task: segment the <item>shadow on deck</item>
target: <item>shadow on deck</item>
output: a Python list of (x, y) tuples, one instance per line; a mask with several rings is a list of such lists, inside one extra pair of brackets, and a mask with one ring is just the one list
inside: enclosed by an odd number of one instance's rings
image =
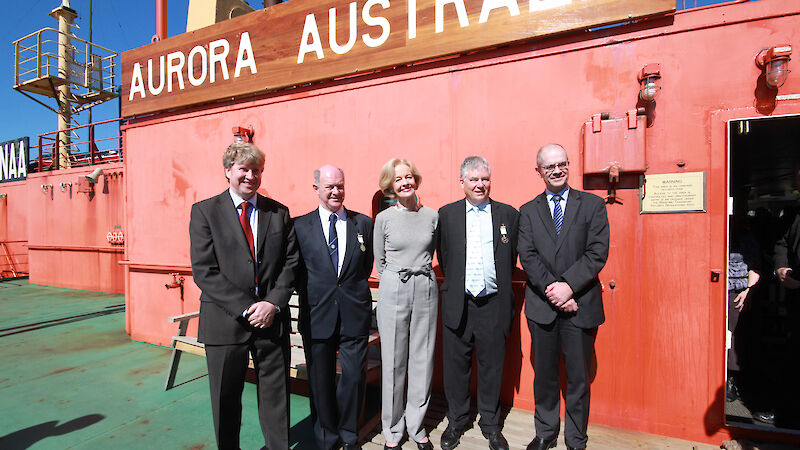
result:
[[(163, 390), (171, 349), (133, 341), (124, 331), (124, 298), (119, 295), (32, 285), (23, 279), (0, 282), (0, 398), (0, 449), (49, 448), (188, 448), (195, 449), (215, 447), (204, 358), (189, 354), (184, 355), (175, 389)], [(718, 447), (595, 425), (589, 425), (590, 444), (593, 449), (712, 449)], [(308, 397), (293, 394), (291, 400), (291, 438), (294, 450), (314, 450)], [(247, 382), (243, 399), (242, 449), (258, 449), (264, 445), (257, 419), (254, 385)], [(513, 449), (523, 449), (533, 437), (533, 414), (527, 411), (511, 410), (506, 418), (504, 433)], [(446, 425), (444, 399), (434, 396), (426, 422), (436, 448)], [(463, 437), (459, 450), (486, 449), (487, 443), (476, 424)], [(382, 448), (383, 440), (378, 426), (368, 437), (372, 440), (364, 445), (365, 450)], [(403, 449), (417, 448), (413, 442), (405, 442)], [(556, 448), (565, 448), (562, 434)]]

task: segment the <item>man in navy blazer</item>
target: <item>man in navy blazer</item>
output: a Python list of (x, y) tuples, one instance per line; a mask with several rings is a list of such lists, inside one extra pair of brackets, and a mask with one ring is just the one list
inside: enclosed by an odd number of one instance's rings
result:
[(289, 327), (288, 302), (293, 291), (294, 273), (299, 261), (295, 235), (288, 210), (284, 205), (256, 193), (261, 181), (265, 157), (257, 147), (249, 143), (234, 143), (228, 147), (223, 156), (223, 165), (230, 187), (220, 194), (192, 205), (190, 225), (191, 259), (194, 281), (201, 290), (198, 340), (205, 344), (214, 424), (218, 448), (238, 450), (242, 408), (241, 399), (248, 363), (248, 354), (252, 355), (257, 378), (258, 414), (267, 449), (288, 449), (289, 405), (288, 375), (289, 353), (288, 337)]
[(604, 322), (601, 287), (598, 275), (607, 260), (609, 248), (609, 225), (604, 201), (599, 196), (569, 188), (569, 163), (566, 150), (558, 144), (549, 144), (542, 147), (537, 154), (537, 172), (544, 182), (547, 190), (520, 208), (519, 257), (527, 277), (525, 311), (531, 333), (534, 358), (535, 436), (528, 449), (544, 450), (555, 446), (560, 424), (559, 358), (563, 352), (567, 377), (565, 417), (565, 440), (568, 449), (586, 448), (590, 390), (590, 371), (594, 356), (594, 344), (598, 326)]
[[(319, 450), (332, 450), (340, 445), (345, 449), (358, 449), (358, 421), (364, 390), (365, 363), (371, 318), (372, 300), (368, 281), (373, 265), (372, 240), (372, 220), (364, 215), (344, 208), (345, 182), (342, 170), (327, 164), (315, 171), (313, 188), (319, 199), (319, 207), (294, 220), (301, 256), (301, 264), (298, 274), (298, 290), (300, 298), (300, 317), (299, 326), (303, 339), (308, 369), (315, 437)], [(336, 366), (337, 350), (342, 373), (337, 388), (336, 381)]]
[(512, 278), (517, 259), (517, 234), (520, 214), (513, 207), (490, 199), (490, 165), (482, 156), (470, 156), (461, 163), (460, 182), (466, 198), (443, 206), (439, 211), (439, 239), (437, 255), (444, 278), (441, 290), (441, 305), (443, 325), (443, 349), (444, 389), (448, 404), (448, 425), (442, 436), (440, 444), (443, 450), (451, 450), (458, 445), (469, 420), (470, 395), (469, 391), (473, 349), (477, 356), (477, 404), (480, 415), (479, 425), (492, 450), (508, 450), (508, 444), (501, 431), (500, 393), (502, 382), (506, 342), (515, 313)]

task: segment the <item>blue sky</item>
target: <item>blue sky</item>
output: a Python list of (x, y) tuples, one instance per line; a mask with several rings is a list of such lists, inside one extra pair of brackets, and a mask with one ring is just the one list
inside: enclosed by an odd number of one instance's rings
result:
[[(30, 136), (32, 146), (37, 145), (39, 134), (55, 130), (57, 126), (56, 114), (14, 90), (14, 70), (13, 41), (45, 27), (57, 28), (57, 21), (48, 15), (54, 9), (61, 5), (61, 0), (2, 0), (3, 9), (0, 15), (0, 43), (4, 47), (0, 52), (0, 121), (0, 143), (25, 136)], [(156, 30), (155, 0), (93, 0), (92, 39), (94, 43), (120, 53), (149, 43)], [(185, 32), (187, 11), (189, 0), (168, 0), (168, 35), (172, 36)], [(89, 41), (89, 0), (71, 0), (71, 6), (79, 15), (75, 22), (79, 27), (74, 30), (75, 36)], [(93, 121), (118, 118), (118, 100), (114, 99), (93, 109)], [(89, 121), (87, 112), (82, 112), (76, 118), (79, 124), (85, 124)], [(36, 96), (52, 107), (56, 103), (51, 99)], [(262, 1), (249, 1), (256, 8), (264, 7)]]

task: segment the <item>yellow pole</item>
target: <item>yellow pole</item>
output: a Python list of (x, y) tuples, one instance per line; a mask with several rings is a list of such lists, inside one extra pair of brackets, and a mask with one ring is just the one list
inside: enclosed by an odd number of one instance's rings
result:
[(79, 14), (69, 6), (69, 0), (62, 0), (62, 5), (52, 11), (50, 15), (58, 20), (58, 65), (59, 77), (64, 79), (68, 82), (58, 87), (57, 101), (59, 106), (58, 129), (59, 168), (67, 168), (71, 167), (70, 155), (71, 141), (70, 131), (64, 131), (71, 126), (70, 81), (70, 67), (73, 61), (73, 51), (71, 43), (71, 27), (74, 20)]

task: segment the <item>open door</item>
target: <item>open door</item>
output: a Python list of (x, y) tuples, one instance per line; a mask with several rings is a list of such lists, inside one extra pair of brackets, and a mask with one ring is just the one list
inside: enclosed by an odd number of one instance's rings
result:
[[(793, 267), (794, 261), (800, 261), (800, 161), (800, 115), (734, 119), (728, 121), (728, 157), (729, 165), (727, 299), (726, 317), (727, 329), (725, 421), (728, 426), (773, 430), (800, 434), (800, 266)], [(776, 245), (785, 249), (798, 283), (780, 281), (775, 271), (786, 264), (776, 264)], [(788, 245), (781, 244), (786, 236)]]

